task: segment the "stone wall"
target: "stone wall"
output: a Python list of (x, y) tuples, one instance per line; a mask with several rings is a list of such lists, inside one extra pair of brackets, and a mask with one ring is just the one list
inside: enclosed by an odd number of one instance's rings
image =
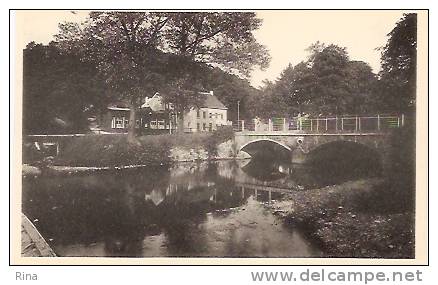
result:
[(217, 155), (209, 154), (205, 148), (201, 147), (197, 147), (190, 149), (183, 148), (179, 147), (173, 147), (170, 151), (169, 158), (173, 161), (193, 161), (198, 160), (221, 159), (245, 159), (250, 157), (247, 153), (243, 152), (239, 152), (236, 145), (234, 140), (229, 140), (223, 143), (222, 143), (217, 146)]

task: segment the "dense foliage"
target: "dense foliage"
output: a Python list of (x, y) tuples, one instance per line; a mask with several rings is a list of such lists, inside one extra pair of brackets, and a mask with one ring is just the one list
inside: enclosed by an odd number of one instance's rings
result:
[(403, 18), (398, 22), (395, 27), (388, 35), (389, 38), (387, 43), (382, 49), (382, 54), (381, 59), (382, 69), (379, 74), (380, 78), (378, 93), (380, 99), (379, 108), (386, 111), (396, 110), (400, 112), (411, 113), (415, 111), (416, 91), (417, 48), (417, 14), (405, 14)]
[(197, 63), (205, 63), (218, 66), (222, 69), (245, 76), (249, 75), (254, 66), (266, 67), (270, 59), (266, 48), (258, 43), (252, 32), (260, 27), (261, 21), (254, 13), (238, 12), (106, 12), (91, 12), (83, 24), (65, 23), (60, 25), (60, 31), (56, 38), (58, 45), (65, 51), (79, 55), (81, 59), (94, 62), (99, 72), (112, 94), (119, 99), (126, 100), (131, 106), (129, 136), (132, 140), (134, 131), (135, 110), (140, 104), (145, 93), (152, 93), (160, 90), (167, 101), (171, 101), (179, 112), (199, 103), (199, 97), (196, 89), (204, 87), (197, 77)]
[(311, 53), (308, 59), (294, 66), (290, 65), (283, 71), (276, 82), (267, 82), (263, 90), (263, 103), (260, 112), (261, 116), (295, 116), (299, 113), (305, 113), (314, 115), (353, 114), (365, 113), (371, 111), (368, 102), (372, 99), (374, 86), (377, 78), (368, 64), (360, 61), (351, 61), (345, 48), (334, 45), (326, 45), (318, 43), (308, 48)]
[(53, 43), (46, 46), (31, 42), (24, 51), (23, 66), (23, 133), (28, 134), (55, 133), (68, 133), (83, 132), (88, 129), (87, 115), (90, 109), (104, 99), (105, 92), (102, 82), (97, 78), (95, 66), (91, 63), (80, 61), (76, 55), (62, 53)]
[[(95, 62), (82, 60), (74, 54), (66, 53), (59, 49), (55, 43), (46, 45), (30, 43), (24, 51), (23, 105), (23, 128), (24, 134), (40, 134), (44, 133), (53, 134), (83, 132), (88, 131), (87, 117), (96, 114), (117, 98), (100, 75)], [(235, 120), (237, 116), (237, 101), (240, 101), (241, 109), (241, 117), (250, 117), (254, 114), (246, 112), (245, 104), (250, 98), (255, 97), (258, 91), (249, 84), (248, 80), (239, 77), (225, 72), (219, 68), (209, 66), (203, 63), (192, 63), (191, 74), (196, 79), (198, 87), (192, 88), (208, 91), (213, 90), (215, 95), (229, 108), (228, 116), (230, 120)], [(175, 55), (169, 62), (170, 56), (160, 53), (161, 62), (167, 62), (165, 68), (174, 63)], [(153, 95), (145, 89), (142, 93), (144, 97)], [(187, 97), (174, 97), (186, 101)]]

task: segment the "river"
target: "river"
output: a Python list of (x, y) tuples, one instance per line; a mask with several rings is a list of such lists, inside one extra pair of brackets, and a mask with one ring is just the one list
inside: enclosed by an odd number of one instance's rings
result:
[(23, 211), (34, 223), (58, 256), (85, 256), (154, 257), (175, 256), (208, 257), (318, 257), (324, 255), (318, 244), (299, 228), (284, 225), (281, 219), (275, 216), (269, 206), (273, 201), (281, 200), (287, 191), (304, 191), (334, 182), (318, 178), (306, 167), (276, 163), (262, 165), (246, 161), (231, 161), (188, 163), (180, 163), (170, 166), (160, 166), (131, 170), (120, 170), (97, 172), (90, 174), (28, 178), (23, 178)]

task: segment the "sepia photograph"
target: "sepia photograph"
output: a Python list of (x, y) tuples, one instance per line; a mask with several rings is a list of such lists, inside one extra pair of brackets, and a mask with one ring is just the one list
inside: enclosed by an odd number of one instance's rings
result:
[(427, 262), (428, 204), (427, 168), (428, 88), (428, 10), (38, 10), (13, 11), (16, 66), (15, 109), (18, 151), (15, 155), (15, 183), (11, 192), (11, 248), (13, 261), (20, 264), (185, 264), (274, 264), (387, 263), (410, 264)]

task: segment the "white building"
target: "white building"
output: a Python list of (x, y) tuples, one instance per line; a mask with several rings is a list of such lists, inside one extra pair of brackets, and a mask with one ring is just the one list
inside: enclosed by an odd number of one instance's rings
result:
[(218, 126), (228, 125), (229, 123), (227, 119), (227, 107), (214, 96), (213, 91), (208, 92), (201, 92), (201, 94), (205, 96), (205, 99), (201, 105), (197, 108), (192, 108), (187, 112), (185, 112), (183, 119), (183, 127), (185, 132), (205, 132), (217, 130)]
[[(224, 106), (213, 93), (213, 91), (208, 92), (200, 92), (201, 95), (205, 96), (205, 99), (199, 107), (194, 107), (184, 113), (182, 120), (178, 125), (185, 132), (207, 132), (217, 130), (218, 126), (227, 125), (229, 124), (227, 117), (227, 107)], [(153, 95), (155, 96), (145, 98), (145, 102), (142, 106), (142, 108), (149, 108), (154, 112), (161, 112), (167, 110), (173, 110), (172, 104), (165, 105), (159, 93)]]

